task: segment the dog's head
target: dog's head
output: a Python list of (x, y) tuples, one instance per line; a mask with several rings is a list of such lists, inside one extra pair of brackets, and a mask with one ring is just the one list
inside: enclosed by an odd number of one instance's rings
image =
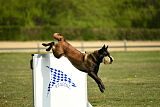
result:
[(106, 63), (111, 64), (112, 64), (113, 60), (112, 56), (111, 58), (109, 51), (108, 53), (108, 45), (106, 48), (105, 44), (99, 51), (98, 49), (98, 52), (101, 58), (103, 58), (103, 60), (102, 60), (104, 64), (108, 64)]

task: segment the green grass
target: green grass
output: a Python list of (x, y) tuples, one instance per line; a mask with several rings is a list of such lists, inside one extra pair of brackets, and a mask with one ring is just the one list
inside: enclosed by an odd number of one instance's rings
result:
[[(137, 106), (144, 107), (148, 106), (152, 107), (156, 107), (160, 105), (160, 50), (155, 52), (112, 52), (111, 54), (115, 60), (112, 65), (103, 65), (102, 63), (99, 72), (99, 76), (105, 84), (106, 88), (105, 92), (103, 93), (100, 92), (96, 83), (88, 76), (88, 98), (91, 104), (95, 107), (133, 107)], [(32, 107), (33, 101), (32, 94), (32, 73), (30, 67), (29, 62), (31, 58), (31, 53), (0, 53), (0, 107)]]
[(0, 107), (32, 107), (32, 86), (32, 73), (29, 64), (30, 58), (31, 60), (31, 55), (26, 53), (25, 54), (19, 53), (7, 53), (5, 54), (1, 53), (0, 56)]
[(113, 52), (115, 53), (111, 53), (115, 60), (115, 62), (111, 65), (101, 65), (99, 73), (99, 77), (101, 78), (104, 83), (106, 87), (105, 93), (101, 94), (93, 80), (90, 79), (92, 78), (88, 78), (88, 96), (90, 103), (96, 107), (100, 106), (101, 107), (132, 107), (139, 106), (144, 107), (148, 106), (153, 107), (157, 107), (160, 103), (160, 52)]

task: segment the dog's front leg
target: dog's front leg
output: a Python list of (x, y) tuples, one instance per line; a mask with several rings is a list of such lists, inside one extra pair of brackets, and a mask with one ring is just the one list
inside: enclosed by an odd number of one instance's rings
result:
[(87, 74), (94, 79), (98, 85), (101, 92), (103, 93), (105, 89), (105, 85), (104, 87), (102, 80), (93, 72), (91, 72)]

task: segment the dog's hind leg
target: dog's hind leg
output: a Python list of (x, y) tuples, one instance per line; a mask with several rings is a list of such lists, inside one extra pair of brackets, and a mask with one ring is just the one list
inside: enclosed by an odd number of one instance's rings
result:
[(54, 44), (54, 42), (51, 42), (49, 48), (46, 49), (46, 51), (50, 51), (52, 48)]
[(42, 45), (46, 47), (46, 46), (50, 46), (50, 43), (42, 43)]
[(46, 47), (47, 46), (48, 46), (50, 47), (46, 49), (46, 51), (50, 51), (54, 45), (54, 42), (52, 42), (47, 44), (43, 43), (42, 45)]
[(93, 72), (91, 72), (87, 74), (94, 79), (98, 85), (101, 92), (103, 93), (105, 89), (105, 85), (104, 87), (102, 80)]
[(61, 57), (64, 55), (64, 51), (60, 49), (58, 49), (60, 48), (56, 46), (52, 46), (52, 51), (54, 56), (59, 59)]

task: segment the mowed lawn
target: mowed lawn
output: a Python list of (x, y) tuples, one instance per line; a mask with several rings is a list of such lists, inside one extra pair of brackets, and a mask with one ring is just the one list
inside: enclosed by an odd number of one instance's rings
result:
[[(95, 107), (133, 107), (137, 106), (144, 107), (148, 106), (151, 107), (156, 107), (160, 105), (160, 51), (153, 51), (151, 52), (112, 52), (111, 54), (115, 60), (113, 64), (107, 65), (101, 64), (99, 72), (99, 76), (105, 84), (106, 89), (104, 93), (101, 93), (96, 83), (88, 76), (88, 98), (90, 103)], [(33, 103), (32, 82), (32, 70), (30, 69), (30, 65), (31, 53), (0, 53), (0, 107), (32, 107)]]

